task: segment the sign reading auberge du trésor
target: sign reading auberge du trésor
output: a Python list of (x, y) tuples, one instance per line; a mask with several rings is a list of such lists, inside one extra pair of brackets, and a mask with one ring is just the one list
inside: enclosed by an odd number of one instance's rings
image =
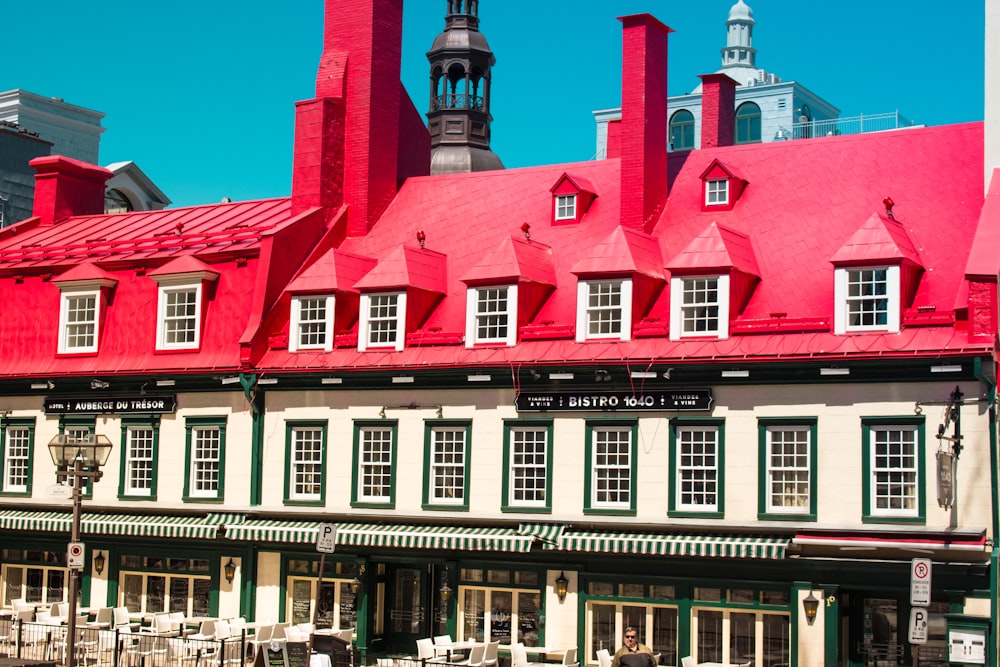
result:
[(65, 415), (82, 414), (130, 414), (173, 413), (176, 409), (176, 395), (158, 395), (156, 396), (123, 396), (95, 398), (91, 397), (69, 398), (46, 398), (44, 402), (44, 410), (46, 414), (61, 414)]

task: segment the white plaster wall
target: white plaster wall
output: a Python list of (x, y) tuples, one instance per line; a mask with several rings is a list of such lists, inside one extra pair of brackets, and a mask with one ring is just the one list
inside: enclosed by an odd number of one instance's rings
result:
[(280, 619), (278, 612), (281, 601), (281, 585), (280, 576), (281, 554), (276, 552), (260, 552), (257, 556), (256, 591), (256, 600), (255, 619), (260, 622), (276, 622)]

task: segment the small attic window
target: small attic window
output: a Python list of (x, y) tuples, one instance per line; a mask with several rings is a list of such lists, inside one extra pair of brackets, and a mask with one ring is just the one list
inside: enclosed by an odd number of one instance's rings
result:
[(556, 195), (556, 209), (555, 220), (572, 220), (576, 218), (576, 214), (577, 194), (569, 194), (567, 195)]
[(729, 181), (725, 179), (706, 180), (705, 191), (705, 202), (706, 206), (712, 206), (727, 205), (729, 202)]
[(592, 185), (586, 179), (565, 172), (550, 189), (553, 197), (552, 202), (552, 223), (563, 225), (581, 222), (584, 216), (597, 196)]
[(703, 185), (703, 211), (732, 210), (741, 196), (748, 182), (737, 175), (729, 168), (716, 159), (702, 172), (701, 178)]

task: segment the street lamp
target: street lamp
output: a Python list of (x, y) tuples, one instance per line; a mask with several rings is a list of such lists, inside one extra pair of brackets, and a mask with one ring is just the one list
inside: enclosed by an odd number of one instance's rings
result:
[[(72, 494), (73, 504), (70, 545), (79, 542), (80, 536), (81, 509), (83, 480), (92, 479), (95, 483), (100, 480), (102, 473), (100, 469), (107, 461), (112, 447), (110, 440), (104, 435), (89, 434), (83, 437), (60, 434), (52, 438), (48, 444), (49, 452), (60, 478), (72, 476), (73, 482)], [(67, 622), (66, 653), (65, 667), (75, 667), (76, 619), (78, 580), (80, 567), (71, 568), (69, 579), (69, 612)]]

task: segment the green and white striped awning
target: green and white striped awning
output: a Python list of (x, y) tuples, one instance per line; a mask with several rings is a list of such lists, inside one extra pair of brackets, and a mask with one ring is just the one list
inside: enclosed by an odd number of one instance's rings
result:
[[(219, 525), (207, 523), (204, 516), (178, 516), (135, 514), (98, 514), (84, 513), (81, 517), (80, 535), (105, 535), (197, 539), (215, 539)], [(0, 530), (42, 532), (71, 532), (72, 516), (69, 512), (53, 512), (26, 510), (2, 510), (0, 514)]]
[[(528, 553), (535, 537), (520, 534), (514, 529), (504, 528), (464, 527), (363, 523), (338, 523), (336, 543), (344, 546), (389, 547), (470, 551), (490, 551)], [(242, 523), (226, 528), (226, 539), (242, 541), (296, 543), (316, 543), (319, 522), (258, 519), (248, 519)]]
[(746, 558), (780, 560), (784, 559), (789, 537), (778, 537), (735, 535), (672, 534), (654, 533), (647, 534), (633, 533), (590, 532), (565, 531), (556, 543), (544, 545), (544, 549), (581, 552), (650, 555), (729, 558)]
[(533, 537), (545, 543), (558, 543), (559, 540), (566, 526), (559, 524), (531, 523), (521, 523), (516, 531), (520, 534)]

